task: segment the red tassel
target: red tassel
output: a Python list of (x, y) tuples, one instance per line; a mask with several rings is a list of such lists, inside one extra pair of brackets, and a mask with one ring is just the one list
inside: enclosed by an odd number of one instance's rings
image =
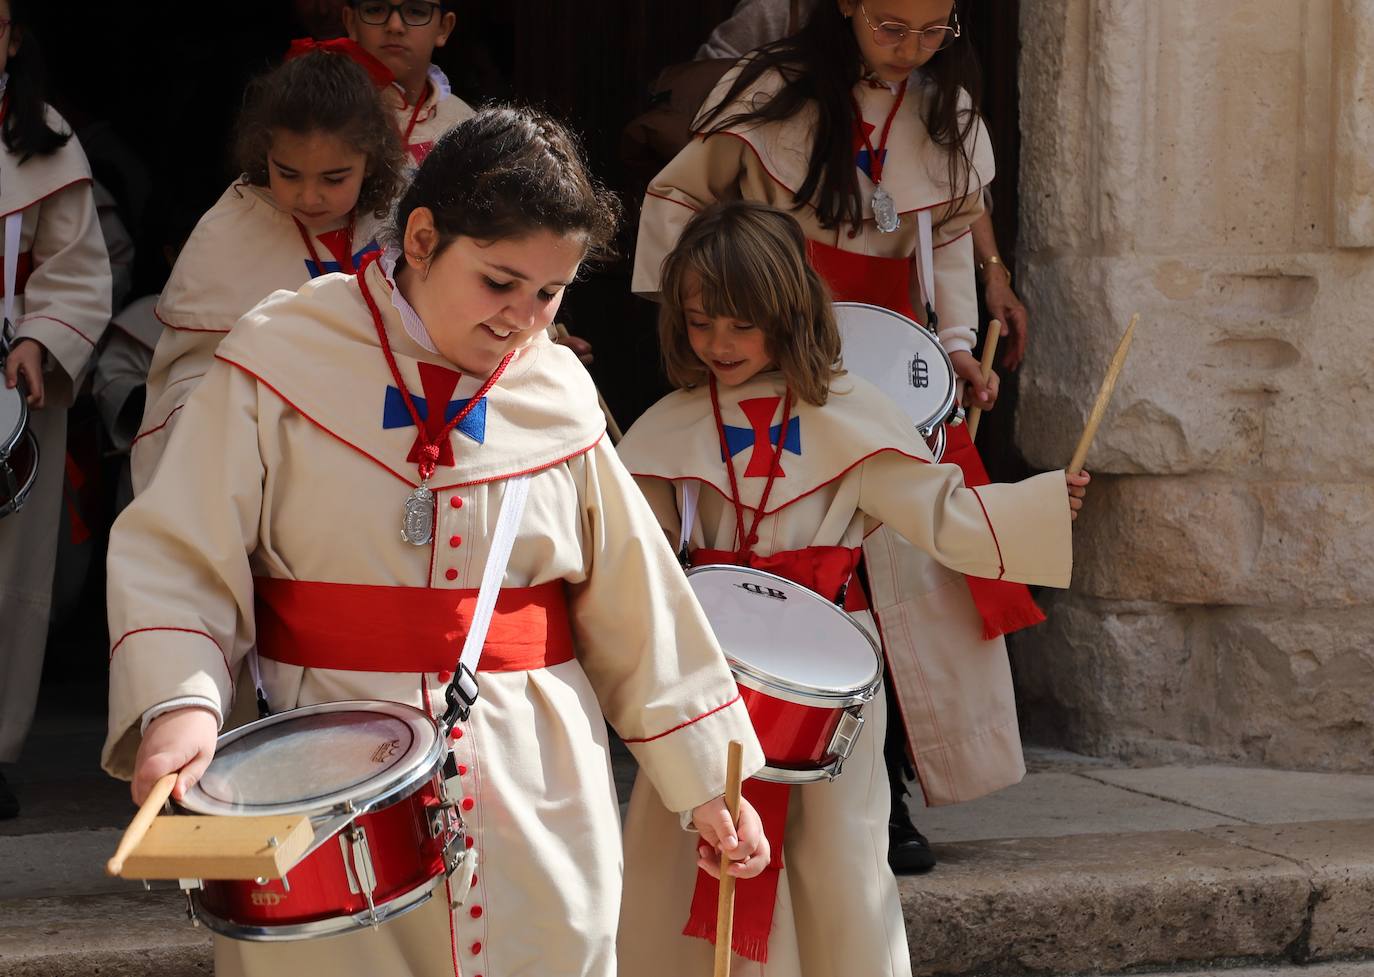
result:
[(395, 75), (384, 63), (351, 39), (343, 38), (320, 41), (308, 37), (293, 40), (282, 61), (290, 61), (316, 50), (343, 55), (363, 67), (377, 88), (384, 88), (395, 81)]

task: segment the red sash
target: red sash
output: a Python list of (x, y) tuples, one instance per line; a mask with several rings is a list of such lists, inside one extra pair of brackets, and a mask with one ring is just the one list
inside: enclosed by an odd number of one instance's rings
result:
[[(846, 251), (814, 241), (807, 241), (808, 255), (813, 266), (829, 283), (835, 300), (864, 302), (888, 308), (917, 321), (922, 321), (910, 304), (911, 260), (869, 256)], [(1013, 582), (966, 576), (970, 591), (983, 623), (982, 639), (989, 640), (1044, 622), (1045, 616), (1035, 603), (1025, 585)], [(971, 488), (988, 484), (990, 480), (964, 424), (946, 428), (947, 446), (943, 461), (959, 465), (963, 472), (965, 484)]]
[[(476, 589), (411, 588), (298, 581), (258, 577), (255, 581), (257, 647), (261, 656), (286, 664), (315, 668), (395, 673), (427, 673), (453, 670), (470, 624), (478, 593)], [(574, 659), (574, 646), (562, 580), (533, 587), (500, 590), (478, 672), (527, 671), (551, 666)]]
[[(781, 868), (791, 786), (752, 778), (744, 782), (741, 793), (757, 811), (770, 844), (772, 859), (763, 873), (753, 879), (736, 880), (737, 896), (731, 945), (734, 953), (765, 964)], [(744, 565), (785, 577), (834, 601), (844, 587), (846, 611), (864, 610), (869, 606), (856, 572), (862, 550), (835, 546), (814, 546), (767, 556), (748, 555), (723, 550), (699, 549), (689, 555), (692, 566), (708, 564)], [(718, 881), (699, 869), (684, 935), (703, 938), (715, 943)]]
[[(34, 269), (33, 252), (21, 252), (16, 261), (16, 279), (15, 290), (16, 296), (24, 294), (27, 282)], [(5, 296), (5, 286), (2, 275), (0, 278), (0, 297)]]

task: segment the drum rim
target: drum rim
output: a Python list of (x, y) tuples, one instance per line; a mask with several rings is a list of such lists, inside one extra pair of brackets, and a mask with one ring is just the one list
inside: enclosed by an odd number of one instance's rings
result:
[(14, 475), (14, 470), (8, 463), (9, 458), (22, 439), (30, 443), (34, 463), (23, 484), (17, 485), (12, 496), (0, 504), (0, 518), (21, 511), (36, 483), (40, 459), (40, 447), (37, 437), (25, 426), (19, 431), (19, 436), (7, 449), (0, 453), (0, 468), (8, 475)]
[(19, 413), (18, 422), (13, 431), (7, 433), (3, 441), (0, 441), (0, 459), (7, 458), (26, 434), (32, 434), (28, 430), (28, 420), (29, 412), (27, 401), (18, 388), (8, 388), (0, 387), (0, 396), (13, 397), (19, 403)]
[[(258, 730), (284, 722), (289, 718), (352, 711), (382, 712), (405, 721), (422, 720), (433, 729), (433, 742), (409, 761), (385, 774), (377, 774), (375, 782), (370, 778), (356, 788), (338, 791), (309, 800), (248, 807), (229, 803), (206, 796), (198, 781), (178, 805), (189, 813), (207, 815), (248, 816), (265, 816), (287, 814), (304, 814), (316, 817), (338, 811), (348, 811), (361, 816), (410, 796), (428, 782), (442, 763), (446, 744), (436, 721), (425, 712), (407, 704), (386, 700), (339, 700), (290, 709), (248, 723), (222, 735), (216, 743), (216, 757), (222, 748)], [(362, 790), (371, 782), (370, 792)]]
[(731, 570), (778, 581), (803, 592), (805, 596), (840, 614), (863, 638), (874, 657), (875, 671), (872, 681), (843, 690), (825, 691), (788, 680), (740, 660), (722, 647), (726, 659), (738, 683), (756, 691), (800, 705), (831, 709), (870, 702), (881, 682), (883, 671), (883, 660), (877, 644), (865, 628), (848, 612), (820, 594), (792, 580), (764, 570), (730, 564), (703, 564), (686, 570), (688, 578), (703, 571)]
[[(922, 422), (912, 422), (923, 437), (928, 437), (953, 416), (957, 402), (957, 386), (958, 378), (948, 353), (940, 343), (936, 334), (916, 321), (894, 310), (869, 303), (850, 301), (838, 301), (833, 303), (834, 309), (858, 309), (873, 310), (896, 319), (901, 323), (922, 333), (930, 340), (947, 364), (950, 381), (946, 392), (942, 398), (942, 408), (936, 414)], [(837, 328), (839, 323), (837, 314)]]
[[(197, 894), (195, 900), (196, 917), (211, 931), (228, 938), (251, 942), (283, 942), (316, 938), (364, 930), (373, 925), (366, 910), (357, 914), (342, 913), (307, 922), (257, 925), (233, 922), (205, 909), (202, 894)], [(414, 888), (387, 901), (377, 904), (376, 911), (382, 916), (377, 921), (378, 925), (390, 922), (427, 903), (441, 883), (447, 881), (448, 873), (441, 871), (432, 878), (423, 881)], [(236, 884), (231, 880), (215, 880), (215, 884)]]

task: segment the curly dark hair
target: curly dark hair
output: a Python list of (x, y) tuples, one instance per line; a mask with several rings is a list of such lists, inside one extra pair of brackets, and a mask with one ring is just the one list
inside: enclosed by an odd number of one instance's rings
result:
[(235, 156), (246, 183), (261, 187), (269, 184), (268, 158), (274, 129), (305, 135), (316, 131), (333, 134), (367, 157), (366, 171), (355, 208), (384, 216), (403, 183), (403, 150), (392, 119), (365, 70), (346, 56), (324, 51), (313, 51), (288, 61), (251, 81), (235, 127)]
[(563, 124), (534, 109), (498, 105), (483, 110), (442, 135), (420, 166), (397, 206), (391, 236), (400, 243), (411, 214), (420, 207), (431, 210), (440, 239), (434, 258), (458, 235), (487, 241), (515, 237), (541, 230), (586, 234), (587, 260), (607, 258), (622, 210), (616, 196), (592, 178), (577, 140)]

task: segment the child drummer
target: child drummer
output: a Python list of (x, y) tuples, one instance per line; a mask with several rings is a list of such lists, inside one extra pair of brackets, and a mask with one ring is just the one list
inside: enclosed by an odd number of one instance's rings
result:
[[(805, 237), (794, 217), (763, 204), (742, 201), (712, 206), (692, 220), (663, 266), (660, 341), (668, 379), (680, 388), (646, 412), (618, 447), (670, 539), (686, 538), (692, 564), (740, 564), (784, 576), (841, 604), (877, 635), (857, 568), (864, 536), (882, 522), (954, 571), (1064, 588), (1070, 580), (1070, 522), (1081, 505), (1088, 476), (1051, 472), (1019, 483), (966, 488), (957, 465), (932, 465), (929, 450), (906, 416), (874, 387), (840, 369), (840, 343), (828, 289), (807, 261)], [(766, 873), (738, 885), (733, 944), (736, 974), (786, 973), (818, 977), (904, 977), (912, 972), (895, 880), (886, 858), (889, 791), (883, 758), (884, 696), (872, 700), (861, 736), (839, 779), (784, 790), (752, 781), (744, 786), (763, 819), (775, 860)], [(623, 973), (687, 977), (708, 972), (712, 948), (691, 936), (714, 937), (713, 883), (697, 872), (710, 861), (682, 836), (672, 804), (643, 776), (635, 785), (626, 827), (626, 887), (619, 940)], [(869, 564), (869, 578), (881, 578), (888, 568)], [(685, 530), (682, 513), (696, 511)]]
[[(512, 476), (529, 475), (528, 497), (503, 582), (519, 620), (497, 613), (479, 672), (481, 696), (451, 741), (466, 796), (461, 807), (480, 862), (467, 904), (452, 914), (441, 898), (371, 931), (309, 942), (259, 944), (217, 939), (219, 975), (477, 975), (614, 977), (621, 852), (605, 725), (610, 720), (665, 799), (736, 861), (740, 878), (760, 873), (771, 856), (752, 807), (732, 823), (723, 801), (728, 740), (743, 740), (747, 774), (761, 766), (760, 749), (730, 673), (653, 515), (607, 442), (594, 387), (573, 354), (549, 341), (544, 333), (584, 259), (606, 247), (617, 223), (613, 196), (590, 180), (577, 145), (561, 124), (531, 111), (487, 109), (440, 138), (398, 203), (392, 250), (365, 258), (357, 275), (325, 274), (294, 292), (278, 291), (240, 320), (186, 406), (155, 475), (112, 530), (108, 573), (111, 652), (110, 730), (102, 761), (112, 774), (133, 779), (136, 802), (166, 772), (181, 770), (176, 797), (206, 770), (245, 655), (256, 643), (267, 698), (276, 711), (333, 700), (389, 698), (439, 713), (463, 636), (454, 632), (455, 611), (481, 579)], [(346, 662), (325, 635), (367, 627), (394, 636)], [(430, 491), (429, 528), (404, 518)]]

